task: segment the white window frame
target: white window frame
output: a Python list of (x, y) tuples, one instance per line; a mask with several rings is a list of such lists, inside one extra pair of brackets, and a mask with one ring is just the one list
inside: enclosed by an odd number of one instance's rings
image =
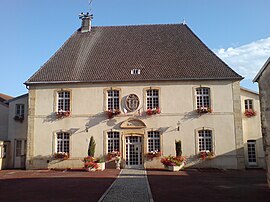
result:
[[(202, 130), (198, 130), (198, 152), (205, 151), (207, 151), (214, 152), (213, 141), (213, 131), (208, 129), (204, 129)], [(210, 145), (210, 147), (208, 146)], [(209, 135), (211, 136), (208, 136)], [(210, 144), (209, 143), (210, 141)]]
[[(107, 153), (116, 151), (120, 151), (120, 133), (117, 131), (109, 131), (111, 132), (107, 132)], [(110, 136), (111, 134), (111, 138)]]
[(71, 93), (70, 91), (58, 91), (57, 94), (57, 108), (58, 112), (63, 112), (70, 111), (70, 107)]
[[(59, 153), (61, 152), (68, 153), (69, 155), (70, 151), (70, 134), (67, 132), (57, 132), (56, 134), (56, 138), (55, 153)], [(63, 137), (60, 137), (61, 136)]]
[(159, 108), (159, 96), (160, 92), (159, 89), (147, 89), (146, 92), (146, 109), (153, 109), (157, 108), (155, 109)]
[(25, 105), (23, 104), (16, 104), (15, 107), (15, 115), (17, 116), (24, 117), (25, 107)]
[(246, 99), (244, 100), (245, 110), (253, 110), (253, 100), (251, 99)]
[[(160, 152), (161, 150), (161, 135), (159, 131), (148, 131), (147, 147), (147, 151), (149, 152), (153, 152), (157, 151)], [(151, 148), (153, 149), (150, 149)]]
[(256, 144), (256, 140), (248, 140), (247, 143), (247, 155), (248, 165), (251, 166), (257, 166), (257, 159)]
[(206, 87), (199, 87), (195, 89), (196, 97), (196, 109), (201, 109), (202, 107), (211, 108), (211, 95), (210, 88)]
[(112, 111), (116, 110), (120, 110), (120, 90), (116, 90), (110, 89), (112, 90), (107, 90), (107, 110), (112, 110)]

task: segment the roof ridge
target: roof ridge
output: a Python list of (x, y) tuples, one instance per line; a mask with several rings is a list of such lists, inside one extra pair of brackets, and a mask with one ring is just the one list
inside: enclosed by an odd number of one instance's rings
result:
[(162, 26), (166, 25), (164, 26), (168, 25), (166, 26), (175, 25), (187, 25), (183, 23), (171, 23), (173, 24), (167, 23), (163, 23), (165, 24), (141, 24), (125, 25), (109, 25), (107, 26), (105, 25), (100, 26), (96, 25), (91, 27), (94, 28), (103, 28), (118, 27), (137, 27), (152, 26)]

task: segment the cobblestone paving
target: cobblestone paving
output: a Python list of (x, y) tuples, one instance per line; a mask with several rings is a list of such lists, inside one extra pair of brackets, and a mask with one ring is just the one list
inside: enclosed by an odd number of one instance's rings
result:
[(129, 169), (123, 169), (120, 174), (120, 175), (112, 185), (105, 193), (98, 202), (121, 202), (125, 201), (140, 202), (146, 202), (153, 201), (147, 178), (146, 172), (145, 170)]

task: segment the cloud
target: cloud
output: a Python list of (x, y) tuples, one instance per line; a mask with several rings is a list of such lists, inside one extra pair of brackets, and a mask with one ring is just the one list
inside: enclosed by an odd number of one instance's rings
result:
[(233, 69), (238, 73), (248, 79), (253, 79), (258, 72), (259, 70), (270, 56), (270, 37), (267, 38), (256, 41), (255, 41), (245, 45), (237, 47), (231, 47), (227, 49), (222, 48), (217, 50), (213, 50), (215, 53)]

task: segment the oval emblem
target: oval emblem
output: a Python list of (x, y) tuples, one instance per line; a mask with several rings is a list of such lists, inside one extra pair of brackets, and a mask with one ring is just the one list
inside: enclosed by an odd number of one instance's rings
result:
[(139, 100), (138, 96), (134, 94), (131, 94), (127, 96), (126, 101), (126, 107), (129, 111), (133, 111), (137, 109), (138, 109), (139, 105)]

